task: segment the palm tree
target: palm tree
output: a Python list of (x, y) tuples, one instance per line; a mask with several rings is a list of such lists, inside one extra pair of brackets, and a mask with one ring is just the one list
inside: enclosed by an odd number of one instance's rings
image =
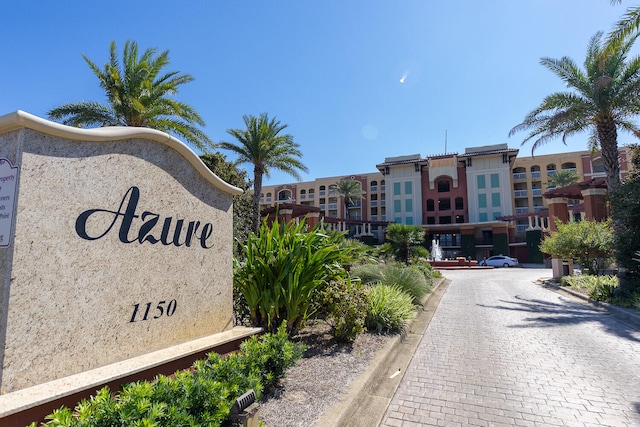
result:
[(362, 188), (360, 182), (353, 180), (349, 179), (345, 179), (340, 181), (335, 184), (335, 190), (336, 194), (343, 198), (344, 206), (345, 218), (349, 218), (349, 207), (353, 204), (355, 200), (358, 200), (362, 198), (363, 194)]
[[(636, 6), (627, 9), (621, 20), (617, 22), (614, 28), (608, 36), (607, 45), (614, 46), (622, 43), (627, 38), (638, 31), (640, 28), (640, 6)], [(611, 0), (611, 4), (621, 3), (621, 0)]]
[(299, 160), (302, 155), (299, 149), (299, 144), (295, 143), (292, 136), (287, 134), (280, 134), (287, 126), (274, 118), (270, 120), (265, 112), (258, 117), (250, 115), (243, 116), (246, 129), (230, 129), (226, 131), (240, 143), (222, 142), (218, 144), (220, 148), (231, 151), (238, 155), (237, 163), (250, 163), (254, 166), (253, 222), (254, 232), (258, 233), (260, 222), (260, 211), (259, 204), (262, 187), (263, 176), (270, 177), (270, 169), (274, 169), (282, 171), (300, 180), (299, 170), (307, 172), (307, 167)]
[(393, 223), (387, 227), (386, 234), (386, 238), (392, 253), (393, 253), (398, 261), (403, 262), (408, 265), (412, 250), (413, 247), (421, 244), (424, 240), (425, 234), (421, 226), (413, 225), (408, 225)]
[(169, 97), (177, 93), (180, 85), (193, 81), (193, 76), (186, 74), (181, 74), (177, 71), (160, 74), (163, 68), (169, 64), (168, 50), (156, 55), (156, 48), (147, 49), (139, 57), (137, 42), (127, 41), (124, 48), (122, 66), (118, 61), (115, 41), (110, 44), (110, 60), (102, 69), (83, 54), (83, 57), (100, 82), (100, 85), (108, 99), (108, 104), (91, 101), (83, 101), (75, 103), (68, 103), (51, 110), (48, 114), (51, 119), (60, 121), (66, 125), (80, 127), (125, 126), (148, 127), (176, 135), (200, 150), (204, 150), (212, 145), (212, 141), (195, 125), (204, 126), (204, 121), (192, 107)]
[(576, 172), (572, 170), (560, 170), (554, 175), (549, 176), (547, 182), (547, 188), (562, 188), (574, 184), (578, 182), (579, 178)]
[(618, 130), (624, 130), (640, 136), (640, 129), (629, 119), (640, 112), (640, 58), (636, 57), (627, 62), (627, 56), (636, 36), (620, 44), (609, 54), (605, 54), (609, 46), (602, 44), (602, 33), (598, 32), (590, 40), (584, 65), (585, 70), (580, 69), (569, 57), (559, 59), (541, 58), (541, 64), (549, 69), (562, 79), (572, 91), (554, 93), (546, 97), (539, 106), (528, 114), (522, 123), (514, 127), (510, 132), (510, 136), (522, 130), (531, 130), (522, 144), (533, 141), (532, 153), (540, 146), (560, 136), (565, 144), (568, 137), (581, 132), (590, 131), (589, 145), (592, 150), (600, 149), (603, 157), (608, 189), (612, 190), (620, 185), (617, 137)]

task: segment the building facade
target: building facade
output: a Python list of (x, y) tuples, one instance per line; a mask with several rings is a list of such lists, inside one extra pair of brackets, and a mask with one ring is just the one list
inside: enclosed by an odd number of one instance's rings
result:
[[(605, 177), (603, 162), (599, 154), (585, 151), (535, 156), (519, 156), (519, 150), (510, 148), (505, 144), (466, 148), (464, 153), (441, 154), (423, 157), (419, 154), (389, 157), (376, 166), (378, 172), (322, 178), (313, 181), (262, 187), (261, 208), (273, 207), (280, 203), (290, 203), (318, 207), (321, 220), (342, 231), (347, 229), (352, 237), (370, 236), (373, 242), (383, 243), (385, 226), (390, 222), (423, 226), (429, 241), (438, 241), (445, 257), (463, 256), (478, 259), (497, 254), (516, 256), (523, 262), (528, 262), (527, 245), (537, 247), (537, 242), (528, 242), (530, 230), (548, 231), (549, 200), (542, 195), (553, 189), (549, 184), (549, 178), (563, 170), (575, 171), (579, 181)], [(335, 190), (336, 184), (345, 178), (359, 182), (363, 193), (362, 198), (347, 206)], [(567, 203), (570, 214), (580, 217), (583, 199), (569, 199)], [(626, 147), (620, 147), (621, 178), (627, 175), (629, 167)]]

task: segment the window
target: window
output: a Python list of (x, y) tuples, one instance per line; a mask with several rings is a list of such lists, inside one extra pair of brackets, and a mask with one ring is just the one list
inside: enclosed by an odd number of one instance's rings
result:
[(478, 207), (481, 208), (486, 208), (487, 206), (487, 199), (486, 194), (479, 194), (478, 197)]
[(405, 199), (405, 212), (413, 212), (412, 205), (413, 200), (411, 199)]
[(278, 194), (278, 200), (281, 201), (288, 200), (292, 200), (292, 194), (291, 190), (281, 190)]
[(394, 200), (394, 213), (398, 213), (401, 212), (401, 200)]
[(413, 225), (413, 217), (406, 217), (405, 220), (405, 224), (409, 225)]
[(464, 223), (464, 215), (456, 215), (456, 220), (455, 222), (459, 224), (462, 223)]
[(491, 177), (491, 188), (499, 188), (499, 174), (491, 174), (490, 179)]
[(493, 193), (491, 194), (492, 202), (492, 207), (499, 207), (501, 206), (500, 197), (500, 193)]
[(395, 182), (393, 186), (393, 194), (396, 195), (400, 195), (401, 193), (401, 183), (399, 182)]
[(456, 197), (455, 200), (455, 208), (456, 210), (460, 210), (464, 209), (464, 199), (461, 197)]
[(477, 178), (477, 187), (478, 189), (482, 189), (486, 188), (485, 176), (483, 175), (478, 175)]
[(395, 223), (402, 224), (402, 220), (401, 217), (395, 217), (394, 220)]
[(493, 215), (493, 220), (497, 220), (498, 217), (502, 216), (501, 212), (494, 212)]
[(429, 212), (431, 212), (435, 210), (435, 203), (434, 199), (427, 199), (426, 204), (426, 210)]
[(451, 216), (441, 216), (439, 219), (439, 223), (442, 224), (450, 224), (452, 223), (452, 219)]
[(451, 209), (451, 199), (449, 198), (442, 198), (438, 199), (439, 210), (442, 211), (452, 210)]
[(323, 185), (319, 187), (319, 193), (322, 197), (323, 196), (326, 194), (326, 187)]
[(430, 225), (437, 223), (435, 221), (435, 217), (431, 216), (430, 216), (428, 217), (427, 218), (427, 224)]
[(440, 193), (445, 192), (449, 192), (450, 190), (450, 185), (449, 181), (445, 180), (440, 180), (442, 181), (438, 181), (437, 186), (437, 191)]
[(373, 180), (375, 181), (372, 181), (370, 185), (372, 188), (377, 186), (377, 181)]
[(267, 198), (267, 202), (271, 202), (272, 198), (272, 193), (268, 192), (266, 196)]
[(488, 220), (488, 218), (487, 213), (479, 213), (479, 222), (487, 222)]
[(410, 195), (408, 194), (412, 194), (412, 183), (411, 181), (407, 181), (403, 184), (405, 184), (405, 194)]

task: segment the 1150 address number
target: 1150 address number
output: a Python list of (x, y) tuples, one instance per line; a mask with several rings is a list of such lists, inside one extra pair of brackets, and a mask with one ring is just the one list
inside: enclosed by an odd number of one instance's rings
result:
[[(177, 301), (173, 299), (167, 303), (165, 300), (158, 302), (152, 313), (151, 313), (152, 301), (142, 305), (142, 310), (141, 308), (141, 304), (134, 304), (133, 313), (130, 320), (130, 323), (140, 321), (144, 321), (152, 319), (157, 319), (163, 316), (171, 317), (175, 313), (177, 306)], [(144, 310), (144, 315), (141, 314)], [(153, 315), (153, 318), (148, 316)]]

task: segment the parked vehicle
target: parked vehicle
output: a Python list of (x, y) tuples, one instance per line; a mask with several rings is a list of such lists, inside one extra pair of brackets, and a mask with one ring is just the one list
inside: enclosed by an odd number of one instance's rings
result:
[(517, 266), (519, 264), (517, 259), (506, 256), (500, 255), (496, 255), (498, 256), (493, 256), (484, 260), (480, 262), (480, 265), (490, 266), (497, 267), (505, 267), (505, 268)]

